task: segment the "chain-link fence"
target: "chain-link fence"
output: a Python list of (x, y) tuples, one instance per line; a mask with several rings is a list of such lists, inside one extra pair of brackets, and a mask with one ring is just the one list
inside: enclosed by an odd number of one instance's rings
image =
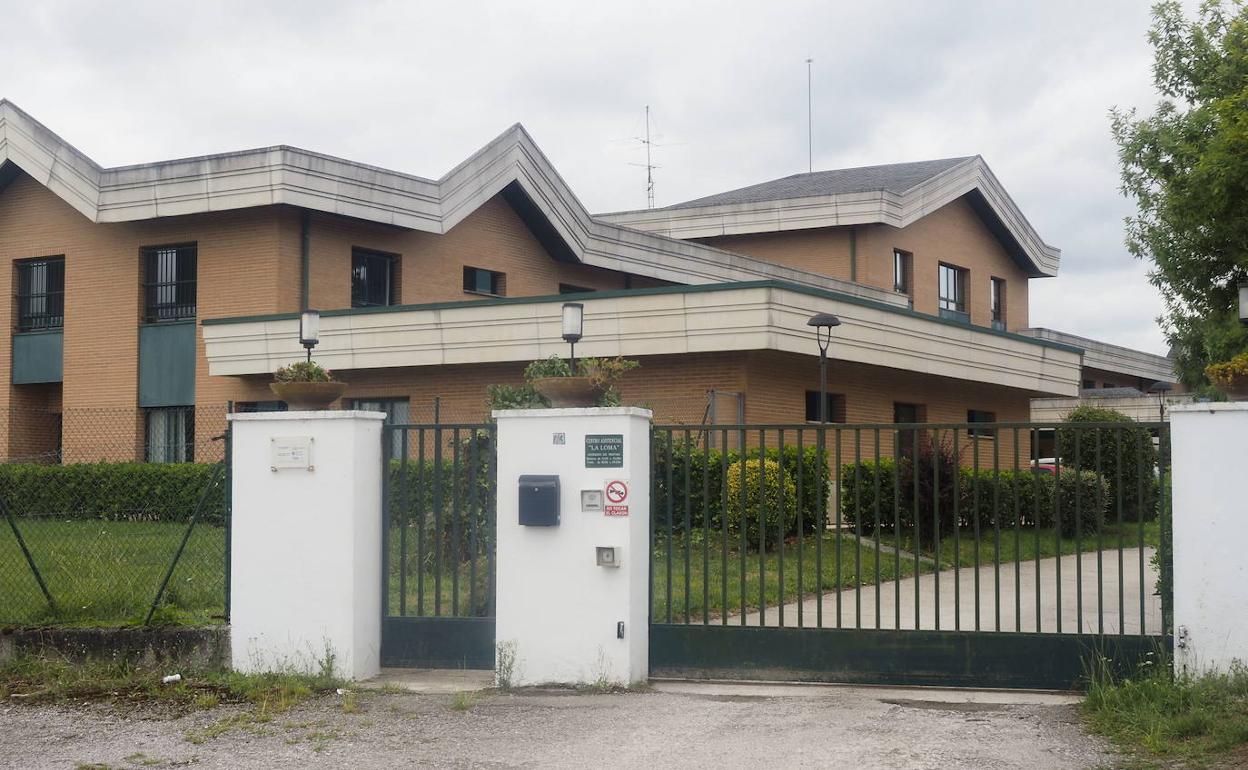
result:
[(218, 623), (228, 618), (226, 562), (228, 510), (226, 408), (120, 409), (69, 410), (62, 413), (12, 410), (0, 420), (0, 624), (124, 625), (150, 623)]

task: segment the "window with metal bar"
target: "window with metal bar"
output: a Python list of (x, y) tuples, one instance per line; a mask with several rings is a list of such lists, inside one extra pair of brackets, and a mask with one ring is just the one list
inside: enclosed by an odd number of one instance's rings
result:
[[(363, 398), (350, 400), (350, 407), (357, 410), (382, 412), (386, 415), (384, 425), (400, 425), (409, 423), (409, 398)], [(390, 457), (396, 459), (402, 457), (402, 432), (394, 431), (391, 438)]]
[(63, 327), (64, 317), (64, 286), (65, 270), (63, 257), (50, 257), (17, 262), (17, 331), (26, 332), (59, 329)]
[(144, 266), (144, 321), (148, 323), (167, 322), (194, 319), (197, 311), (197, 249), (194, 244), (171, 246), (146, 247), (141, 250)]
[(969, 315), (967, 311), (966, 285), (968, 270), (941, 263), (939, 267), (939, 309), (941, 317), (969, 322)]
[(505, 296), (506, 290), (505, 273), (479, 268), (466, 266), (463, 270), (463, 290), (468, 293), (481, 294), (493, 296)]
[(194, 461), (194, 407), (187, 406), (148, 408), (144, 410), (146, 447), (145, 458), (147, 462), (160, 463), (190, 462)]
[(352, 254), (352, 307), (387, 306), (397, 304), (399, 295), (398, 286), (399, 261), (396, 255), (370, 251), (356, 248)]

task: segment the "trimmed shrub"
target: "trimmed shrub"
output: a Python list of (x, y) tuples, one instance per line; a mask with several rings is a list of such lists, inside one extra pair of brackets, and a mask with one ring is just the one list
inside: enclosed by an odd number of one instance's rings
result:
[[(1108, 499), (1109, 484), (1092, 471), (1062, 471), (1057, 479), (1058, 503), (1061, 533), (1065, 537), (1073, 537), (1080, 533), (1084, 536), (1093, 535), (1105, 520), (1106, 503)], [(1048, 520), (1047, 526), (1052, 526), (1052, 519)]]
[[(1140, 427), (1134, 420), (1119, 411), (1083, 405), (1071, 411), (1064, 420), (1072, 429), (1057, 429), (1057, 450), (1063, 466), (1097, 473), (1107, 482), (1106, 516), (1116, 522), (1120, 494), (1124, 521), (1150, 521), (1157, 516), (1157, 474), (1158, 454), (1149, 429)], [(1079, 427), (1085, 423), (1121, 423), (1124, 427)]]
[(777, 460), (756, 458), (733, 462), (728, 469), (728, 499), (725, 508), (729, 530), (739, 536), (743, 531), (747, 544), (752, 547), (776, 543), (781, 533), (787, 533), (796, 527), (796, 486), (792, 477)]
[(127, 521), (188, 522), (207, 491), (199, 521), (216, 527), (225, 525), (226, 485), (223, 478), (208, 488), (217, 467), (216, 463), (176, 463), (103, 462), (61, 465), (31, 464), (0, 464), (0, 495), (16, 516), (47, 516), (61, 519)]

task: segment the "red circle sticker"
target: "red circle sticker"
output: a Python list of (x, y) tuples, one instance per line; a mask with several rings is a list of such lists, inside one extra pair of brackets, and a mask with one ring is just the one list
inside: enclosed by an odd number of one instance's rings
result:
[(605, 493), (608, 501), (615, 504), (623, 503), (627, 499), (628, 493), (628, 488), (624, 481), (610, 481), (606, 486)]

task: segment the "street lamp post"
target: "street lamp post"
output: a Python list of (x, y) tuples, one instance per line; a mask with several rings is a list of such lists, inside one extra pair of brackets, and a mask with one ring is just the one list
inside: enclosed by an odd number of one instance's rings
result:
[(1165, 404), (1164, 402), (1165, 394), (1173, 390), (1173, 384), (1165, 381), (1157, 381), (1148, 388), (1148, 393), (1157, 393), (1159, 402), (1159, 414), (1161, 422), (1165, 422)]
[(562, 305), (562, 338), (570, 344), (570, 370), (574, 375), (576, 370), (575, 353), (575, 344), (583, 337), (583, 321), (584, 315), (582, 303), (575, 303), (569, 302)]
[(816, 338), (820, 353), (820, 387), (819, 420), (820, 424), (827, 424), (827, 353), (830, 345), (832, 329), (842, 323), (835, 315), (824, 313), (819, 313), (809, 319), (807, 325), (816, 328)]
[(299, 336), (301, 345), (306, 349), (308, 362), (310, 363), (312, 350), (319, 342), (319, 311), (312, 309), (304, 309), (300, 316)]

